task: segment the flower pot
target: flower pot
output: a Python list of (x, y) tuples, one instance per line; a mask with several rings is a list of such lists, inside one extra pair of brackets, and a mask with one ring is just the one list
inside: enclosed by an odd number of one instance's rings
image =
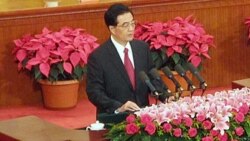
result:
[[(184, 90), (181, 95), (182, 96), (190, 96), (191, 92), (189, 91), (188, 90), (188, 85), (184, 78), (179, 75), (176, 71), (172, 71), (173, 74), (175, 78), (180, 84), (181, 86)], [(160, 74), (162, 79), (167, 87), (171, 90), (171, 92), (175, 93), (176, 92), (176, 88), (173, 82), (161, 71), (159, 71)], [(186, 72), (187, 77), (191, 80), (192, 80), (192, 73), (190, 72)]]
[(44, 106), (49, 109), (65, 109), (72, 108), (76, 106), (78, 97), (79, 81), (75, 80), (62, 81), (58, 81), (51, 83), (53, 82), (45, 80), (41, 80), (37, 82), (41, 83), (40, 84), (42, 89), (43, 98), (44, 102)]

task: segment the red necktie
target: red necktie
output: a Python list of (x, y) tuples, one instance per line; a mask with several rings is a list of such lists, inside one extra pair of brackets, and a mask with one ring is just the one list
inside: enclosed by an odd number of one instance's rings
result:
[(133, 66), (131, 60), (129, 58), (128, 54), (128, 50), (126, 47), (124, 50), (124, 65), (127, 72), (132, 85), (135, 90), (135, 75)]

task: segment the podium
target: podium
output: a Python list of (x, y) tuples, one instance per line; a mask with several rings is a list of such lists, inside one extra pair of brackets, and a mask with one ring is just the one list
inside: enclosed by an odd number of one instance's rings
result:
[(103, 131), (95, 131), (87, 132), (89, 131), (79, 130), (67, 129), (53, 124), (39, 118), (35, 116), (24, 116), (26, 117), (21, 117), (19, 118), (2, 121), (0, 121), (0, 141), (53, 141), (104, 141), (103, 136), (103, 135), (105, 133), (104, 129)]
[(238, 88), (249, 87), (250, 89), (250, 78), (247, 78), (245, 79), (232, 81), (232, 88), (234, 89)]
[(101, 121), (100, 122), (105, 124), (105, 128), (109, 128), (108, 129), (111, 127), (110, 124), (115, 124), (119, 123), (123, 121), (125, 121), (126, 117), (130, 114), (127, 112), (122, 112), (124, 113), (114, 114), (109, 114), (105, 113), (97, 114), (97, 120)]

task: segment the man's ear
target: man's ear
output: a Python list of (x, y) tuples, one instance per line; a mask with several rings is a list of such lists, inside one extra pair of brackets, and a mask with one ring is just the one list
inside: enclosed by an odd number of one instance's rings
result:
[(115, 26), (109, 26), (109, 29), (112, 34), (115, 34)]

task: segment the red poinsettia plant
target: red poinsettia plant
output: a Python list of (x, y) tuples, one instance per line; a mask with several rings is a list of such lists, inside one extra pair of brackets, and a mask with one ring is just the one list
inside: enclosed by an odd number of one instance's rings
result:
[(209, 49), (213, 44), (213, 36), (206, 33), (202, 25), (196, 22), (197, 21), (191, 17), (193, 16), (189, 16), (186, 18), (176, 17), (175, 19), (165, 22), (154, 22), (141, 24), (137, 24), (135, 32), (135, 38), (146, 41), (148, 43), (149, 43), (153, 59), (157, 68), (160, 68), (166, 65), (172, 69), (173, 69), (176, 64), (181, 64), (185, 69), (185, 63), (190, 62), (196, 67), (201, 68), (202, 60), (206, 58), (210, 59), (209, 53)]
[(74, 29), (69, 27), (63, 27), (60, 31), (52, 32), (48, 28), (44, 27), (41, 34), (37, 34), (33, 35), (29, 34), (23, 36), (22, 38), (14, 40), (15, 46), (12, 52), (18, 64), (18, 70), (25, 70), (29, 71), (33, 75), (36, 80), (42, 79), (46, 79), (50, 81), (66, 80), (70, 80), (74, 79), (81, 80), (83, 75), (86, 70), (87, 58), (90, 53), (96, 48), (98, 47), (97, 40), (97, 38), (87, 33), (86, 33), (84, 29), (78, 28)]
[(250, 39), (250, 17), (246, 19), (245, 24), (247, 25), (248, 29), (248, 39)]
[(227, 91), (217, 92), (213, 95), (202, 96), (185, 97), (175, 102), (157, 105), (153, 105), (142, 109), (134, 114), (127, 116), (126, 120), (120, 123), (112, 125), (107, 134), (106, 135), (107, 139), (111, 139), (113, 141), (164, 141), (250, 141), (250, 108), (249, 110), (250, 103), (250, 88), (244, 88), (240, 90), (238, 89)]

